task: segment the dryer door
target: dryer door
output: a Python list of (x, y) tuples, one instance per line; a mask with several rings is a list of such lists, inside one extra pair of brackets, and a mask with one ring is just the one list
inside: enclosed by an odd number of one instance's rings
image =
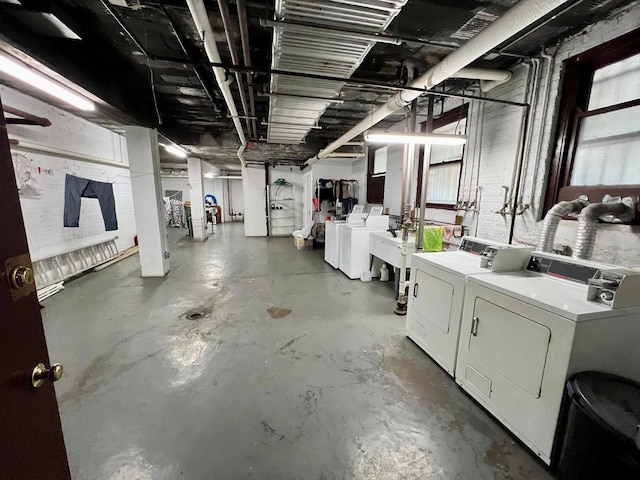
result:
[(421, 269), (416, 269), (416, 280), (413, 288), (413, 292), (410, 292), (415, 313), (420, 317), (421, 323), (426, 321), (432, 324), (445, 334), (449, 333), (450, 325), (450, 319), (454, 293), (454, 285), (443, 279), (434, 276)]
[(470, 353), (530, 395), (535, 398), (540, 398), (542, 381), (551, 335), (550, 329), (545, 326), (492, 303), (482, 298), (475, 298), (474, 316), (468, 349)]

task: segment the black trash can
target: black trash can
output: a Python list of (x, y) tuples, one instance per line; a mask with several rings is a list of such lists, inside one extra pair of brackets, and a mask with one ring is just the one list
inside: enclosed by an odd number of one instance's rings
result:
[(567, 382), (567, 404), (565, 420), (557, 462), (558, 475), (561, 480), (587, 480), (594, 479), (636, 480), (640, 479), (640, 383), (613, 375), (596, 372), (584, 372), (576, 375)]

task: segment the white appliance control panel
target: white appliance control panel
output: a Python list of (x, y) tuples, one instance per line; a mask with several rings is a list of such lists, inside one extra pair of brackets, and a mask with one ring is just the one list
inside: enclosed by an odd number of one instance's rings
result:
[(587, 299), (594, 302), (604, 305), (610, 308), (620, 308), (636, 306), (640, 305), (640, 294), (640, 272), (624, 269), (614, 269), (616, 270), (598, 271), (593, 278), (588, 280), (589, 289), (588, 287)]
[(504, 246), (504, 244), (501, 245), (499, 242), (491, 242), (487, 240), (483, 239), (479, 239), (474, 237), (468, 237), (463, 237), (458, 250), (477, 255), (482, 255), (486, 248), (490, 245), (497, 245)]
[(480, 260), (480, 267), (496, 272), (514, 270), (522, 270), (526, 267), (534, 247), (518, 246), (492, 246), (487, 246), (481, 255)]
[(602, 265), (592, 262), (580, 260), (558, 255), (538, 252), (534, 252), (530, 259), (526, 269), (530, 271), (573, 282), (585, 285), (602, 269), (612, 270), (613, 266)]

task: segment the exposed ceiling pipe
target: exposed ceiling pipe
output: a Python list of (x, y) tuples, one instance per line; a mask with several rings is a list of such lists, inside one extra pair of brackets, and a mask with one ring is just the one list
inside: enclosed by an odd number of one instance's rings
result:
[[(251, 63), (249, 32), (245, 0), (237, 0), (236, 2), (239, 22), (243, 56), (245, 66), (250, 67)], [(253, 76), (251, 72), (247, 72), (246, 77), (247, 81), (251, 116), (255, 117), (255, 103), (253, 81)], [(253, 118), (252, 121), (255, 138), (256, 140), (258, 137), (258, 129), (256, 119)]]
[[(411, 83), (411, 87), (420, 88), (428, 90), (439, 84), (501, 44), (513, 37), (523, 29), (547, 15), (564, 4), (567, 0), (524, 0), (513, 7), (497, 20), (458, 49), (450, 54)], [(310, 159), (307, 164), (312, 163), (334, 151), (346, 142), (351, 140), (420, 96), (421, 92), (413, 91), (403, 91), (397, 93), (384, 105), (377, 109), (335, 141), (319, 152), (316, 159)]]
[(248, 67), (218, 62), (189, 60), (184, 58), (161, 55), (152, 55), (150, 58), (154, 60), (171, 63), (179, 65), (191, 64), (202, 65), (221, 68), (227, 71), (233, 71), (250, 72), (254, 74), (277, 75), (281, 75), (346, 83), (350, 89), (357, 89), (371, 91), (369, 87), (373, 87), (388, 90), (404, 92), (416, 92), (420, 95), (432, 95), (438, 97), (454, 98), (472, 100), (476, 100), (484, 102), (522, 107), (527, 105), (520, 102), (482, 96), (455, 93), (440, 91), (428, 91), (423, 87), (418, 88), (410, 86), (393, 85), (380, 81), (356, 78), (352, 78), (338, 77), (313, 73), (277, 69), (254, 67), (256, 66)]
[(246, 146), (245, 144), (241, 144), (237, 152), (237, 156), (239, 159), (243, 168), (246, 164), (246, 162), (244, 158), (243, 154), (246, 148)]
[[(203, 0), (187, 0), (188, 7), (201, 39), (202, 39), (207, 57), (211, 63), (221, 63), (221, 59), (217, 47), (214, 35)], [(247, 143), (229, 85), (225, 70), (220, 67), (212, 67), (213, 72), (224, 99), (237, 132), (241, 145), (238, 150), (237, 155), (243, 166), (246, 163), (242, 155)]]
[[(233, 63), (238, 65), (239, 61), (239, 56), (234, 41), (232, 27), (232, 23), (227, 2), (224, 0), (218, 0), (218, 4), (221, 15), (227, 43)], [(244, 83), (240, 72), (235, 72), (235, 77), (241, 102), (245, 117), (249, 117), (252, 115), (249, 108), (244, 87)], [(252, 124), (249, 118), (245, 118), (247, 128), (247, 132), (250, 138), (256, 138), (257, 132), (252, 132)]]
[(450, 78), (460, 78), (480, 80), (480, 90), (485, 93), (498, 86), (509, 81), (512, 76), (512, 72), (507, 70), (492, 70), (476, 68), (471, 68), (467, 67), (460, 70), (451, 76)]

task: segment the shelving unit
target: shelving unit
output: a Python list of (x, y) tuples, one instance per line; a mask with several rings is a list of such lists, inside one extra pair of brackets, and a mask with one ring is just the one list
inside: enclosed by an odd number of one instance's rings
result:
[(295, 186), (291, 185), (287, 186), (271, 185), (267, 187), (267, 195), (269, 208), (267, 217), (270, 237), (290, 236), (296, 228), (295, 217)]

